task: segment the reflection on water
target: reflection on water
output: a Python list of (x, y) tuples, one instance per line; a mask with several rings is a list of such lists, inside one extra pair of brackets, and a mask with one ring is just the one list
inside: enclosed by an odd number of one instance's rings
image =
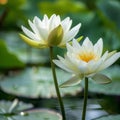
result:
[[(81, 120), (82, 111), (83, 101), (81, 98), (71, 97), (70, 98), (66, 98), (62, 99), (64, 100), (65, 109), (67, 118), (67, 120)], [(88, 99), (87, 110), (86, 116), (86, 120), (92, 120), (101, 116), (107, 115), (107, 112), (104, 111), (98, 103), (97, 100), (92, 99)], [(42, 107), (50, 108), (55, 109), (59, 109), (59, 106), (56, 99), (52, 99), (48, 100), (43, 100), (39, 101), (41, 104), (39, 104), (41, 108), (41, 106), (42, 104)]]
[[(83, 96), (82, 98), (80, 97), (66, 97), (64, 98), (63, 99), (63, 103), (64, 101), (65, 108), (67, 119), (68, 120), (81, 120), (82, 111), (83, 103)], [(57, 110), (59, 113), (59, 109), (58, 100), (56, 99), (35, 99), (19, 98), (19, 100), (24, 102), (27, 103), (32, 103), (34, 106), (34, 108), (41, 108), (48, 109)], [(98, 100), (94, 99), (88, 99), (87, 109), (86, 120), (96, 120), (94, 119), (102, 116), (108, 115), (108, 113), (104, 111), (98, 103)], [(0, 99), (7, 98), (5, 99), (9, 99), (12, 98), (8, 95), (5, 97), (0, 90)], [(114, 99), (115, 98), (113, 97), (109, 99), (113, 99), (112, 98)], [(115, 105), (115, 103), (113, 102), (111, 103), (114, 103), (114, 107)], [(117, 101), (116, 104), (118, 105)]]
[[(67, 117), (67, 120), (81, 120), (82, 111), (83, 101), (83, 100), (76, 98), (71, 98), (64, 100)], [(87, 107), (86, 120), (91, 120), (99, 117), (104, 115), (108, 115), (107, 114), (101, 107), (97, 102), (97, 100), (89, 99), (88, 102)]]

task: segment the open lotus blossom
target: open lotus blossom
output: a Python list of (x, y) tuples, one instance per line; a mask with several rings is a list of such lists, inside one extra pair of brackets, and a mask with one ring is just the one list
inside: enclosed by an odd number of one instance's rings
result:
[(61, 87), (65, 87), (75, 85), (81, 82), (81, 80), (85, 77), (89, 77), (96, 81), (96, 82), (101, 83), (108, 83), (112, 80), (110, 78), (102, 74), (98, 73), (99, 72), (104, 69), (108, 68), (111, 65), (118, 59), (120, 58), (120, 52), (112, 51), (114, 52), (110, 52), (106, 51), (102, 56), (103, 46), (103, 40), (100, 38), (96, 44), (94, 46), (92, 43), (89, 39), (90, 38), (86, 38), (83, 42), (83, 44), (81, 45), (74, 39), (72, 43), (72, 45), (68, 44), (67, 45), (67, 53), (65, 57), (65, 58), (58, 56), (59, 60), (54, 60), (54, 63), (61, 68), (71, 73), (73, 73), (73, 77), (61, 85)]
[(80, 23), (71, 29), (72, 21), (69, 17), (68, 17), (63, 20), (61, 20), (59, 15), (57, 15), (53, 14), (49, 19), (47, 15), (44, 15), (44, 16), (43, 20), (39, 19), (36, 15), (34, 18), (32, 23), (29, 19), (28, 22), (29, 24), (32, 30), (32, 31), (23, 26), (22, 25), (22, 29), (25, 34), (26, 35), (20, 34), (20, 35), (23, 40), (28, 44), (35, 47), (40, 48), (45, 48), (53, 46), (64, 47), (68, 41), (72, 40), (77, 34), (79, 30), (81, 25)]

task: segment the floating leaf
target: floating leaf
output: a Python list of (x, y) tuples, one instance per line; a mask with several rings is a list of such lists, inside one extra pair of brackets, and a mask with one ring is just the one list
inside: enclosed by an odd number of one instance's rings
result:
[[(56, 97), (55, 87), (54, 86), (54, 82), (52, 77), (52, 73), (50, 68), (41, 67), (39, 68), (34, 68), (30, 69), (30, 68), (23, 71), (15, 76), (13, 76), (6, 78), (2, 81), (0, 83), (1, 89), (6, 92), (12, 94), (19, 96), (29, 97), (32, 98), (36, 98), (40, 97), (45, 98)], [(61, 94), (62, 96), (67, 95), (75, 95), (79, 92), (80, 92), (82, 88), (81, 88), (79, 84), (78, 86), (66, 88), (67, 89), (59, 89), (61, 90)], [(57, 75), (59, 84), (63, 83), (64, 82), (71, 77), (71, 75), (61, 70), (57, 69)]]
[(96, 119), (94, 120), (120, 120), (120, 115), (111, 115), (107, 116)]
[(49, 53), (47, 49), (36, 49), (31, 47), (25, 43), (21, 40), (19, 34), (16, 32), (7, 32), (5, 33), (1, 32), (0, 35), (3, 40), (4, 38), (4, 40), (6, 43), (8, 50), (9, 51), (13, 53), (24, 63), (35, 64), (44, 63), (48, 63), (49, 59), (48, 55)]
[(44, 109), (42, 110), (33, 110), (24, 112), (20, 112), (20, 115), (18, 112), (15, 116), (15, 113), (14, 115), (6, 116), (4, 114), (0, 114), (0, 120), (62, 120), (62, 118), (60, 114), (56, 112), (50, 110), (46, 110)]
[(24, 66), (25, 65), (21, 62), (23, 61), (21, 61), (15, 56), (16, 55), (12, 53), (8, 51), (8, 50), (4, 42), (2, 41), (0, 41), (0, 50), (1, 48), (0, 53), (0, 69), (4, 69), (17, 68), (23, 68)]
[[(0, 101), (0, 111), (3, 113), (8, 113), (10, 108), (12, 107), (10, 106), (14, 103), (9, 101), (2, 101), (4, 100)], [(15, 110), (17, 110), (14, 112), (17, 112), (23, 110), (32, 108), (34, 106), (31, 104), (26, 104), (22, 102), (18, 102), (18, 105)], [(1, 119), (0, 118), (0, 120), (1, 120)]]
[(20, 115), (12, 117), (16, 120), (62, 120), (62, 118), (60, 114), (50, 110), (34, 110), (32, 111), (31, 111), (23, 113), (22, 114), (26, 114), (22, 116), (22, 115), (20, 117)]

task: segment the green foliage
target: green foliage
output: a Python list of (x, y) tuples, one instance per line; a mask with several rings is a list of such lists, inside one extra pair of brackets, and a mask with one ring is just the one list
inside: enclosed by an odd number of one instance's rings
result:
[[(61, 15), (69, 13), (77, 13), (82, 11), (86, 11), (87, 9), (84, 3), (70, 0), (58, 0), (54, 2), (40, 2), (39, 5), (40, 12), (45, 13), (47, 13), (49, 15), (53, 14), (53, 13)], [(70, 9), (71, 6), (72, 9)]]
[[(8, 1), (5, 5), (5, 6), (0, 8), (2, 11), (1, 15), (0, 16), (1, 17), (0, 22), (0, 27), (2, 27), (4, 29), (10, 29), (17, 28), (18, 30), (18, 26), (20, 23), (24, 23), (25, 17), (26, 19), (23, 8), (21, 8), (25, 5), (26, 1), (27, 0), (16, 0), (18, 1), (14, 0), (8, 0)], [(9, 27), (11, 28), (8, 28)]]
[(9, 52), (4, 42), (2, 41), (0, 41), (0, 50), (1, 48), (0, 53), (0, 70), (4, 69), (17, 68), (23, 68), (24, 66), (24, 65), (13, 53)]

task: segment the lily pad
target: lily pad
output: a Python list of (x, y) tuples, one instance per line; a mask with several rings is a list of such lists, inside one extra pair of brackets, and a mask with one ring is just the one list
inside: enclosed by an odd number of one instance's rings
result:
[(31, 111), (23, 113), (21, 114), (26, 114), (22, 116), (22, 115), (15, 116), (13, 117), (14, 119), (12, 120), (16, 119), (14, 120), (62, 120), (62, 118), (60, 114), (50, 110), (35, 110), (37, 111), (33, 110), (35, 111)]
[(104, 85), (103, 83), (103, 85), (99, 84), (96, 83), (91, 80), (89, 80), (89, 90), (90, 92), (99, 93), (111, 95), (120, 95), (120, 76), (119, 72), (120, 70), (120, 66), (113, 66), (115, 67), (111, 67), (108, 69), (103, 71), (102, 73), (106, 75), (112, 79), (112, 82), (109, 84)]
[(23, 112), (19, 113), (21, 114), (9, 116), (0, 115), (0, 120), (62, 120), (62, 118), (60, 114), (50, 110), (37, 110), (35, 111), (34, 109), (33, 111)]
[(1, 37), (6, 43), (8, 50), (16, 55), (22, 62), (32, 64), (47, 63), (49, 60), (49, 56), (48, 58), (49, 54), (48, 56), (49, 53), (47, 49), (36, 49), (29, 46), (21, 40), (19, 34), (16, 32), (10, 32), (2, 33), (1, 31), (0, 35)]
[[(29, 68), (14, 76), (8, 77), (3, 80), (0, 81), (0, 86), (2, 90), (8, 93), (18, 96), (20, 96), (32, 98), (39, 98), (37, 97), (46, 98), (56, 97), (56, 93), (54, 85), (54, 82), (52, 76), (51, 68), (43, 67), (39, 67), (41, 68)], [(71, 87), (67, 88), (62, 88), (60, 89), (61, 93), (62, 96), (67, 95), (75, 95), (83, 89), (81, 88), (79, 84), (78, 86)], [(58, 81), (60, 85), (62, 83), (71, 77), (71, 75), (59, 69), (56, 69)]]
[(96, 119), (94, 120), (120, 120), (120, 115), (109, 115), (111, 116), (107, 116)]
[[(8, 101), (1, 101), (0, 104), (0, 120), (62, 120), (62, 118), (60, 114), (50, 110), (44, 109), (33, 110), (29, 110), (25, 111), (25, 109), (29, 109), (33, 107), (32, 104), (26, 104), (22, 102), (17, 102), (19, 103), (15, 105), (16, 101), (16, 100), (12, 102)], [(13, 111), (9, 111), (12, 105), (13, 107), (14, 105), (14, 109)]]
[(23, 68), (24, 67), (24, 63), (17, 58), (17, 56), (8, 50), (5, 43), (2, 41), (0, 41), (0, 50), (1, 48), (0, 53), (0, 69), (4, 69), (17, 68)]
[[(2, 100), (1, 102), (0, 100), (0, 113), (9, 113), (11, 108), (12, 105), (13, 107), (13, 105), (16, 101), (16, 100), (12, 102), (10, 101), (6, 101)], [(26, 104), (22, 102), (19, 102), (19, 100), (15, 106), (15, 112), (22, 111), (23, 110), (32, 108), (34, 106), (31, 104)], [(0, 120), (1, 120), (1, 119), (0, 118)]]

